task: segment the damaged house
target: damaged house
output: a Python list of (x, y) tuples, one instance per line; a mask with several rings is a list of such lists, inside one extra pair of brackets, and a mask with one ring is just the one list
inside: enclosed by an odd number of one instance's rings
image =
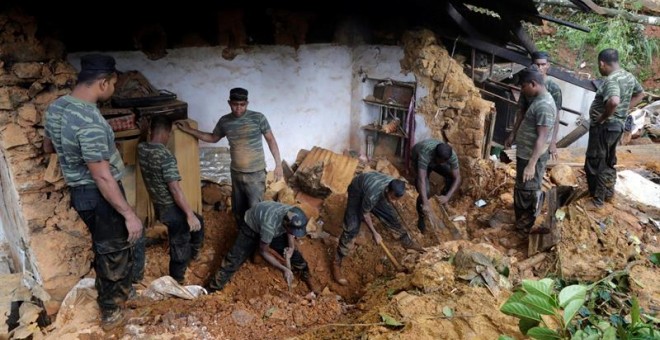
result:
[[(126, 168), (127, 199), (151, 228), (146, 232), (155, 241), (167, 238), (154, 218), (137, 166), (135, 151), (139, 135), (136, 123), (140, 116), (164, 114), (174, 119), (187, 119), (203, 131), (212, 131), (220, 116), (230, 111), (226, 101), (230, 88), (241, 87), (250, 90), (249, 108), (266, 114), (288, 168), (288, 184), (271, 184), (265, 198), (299, 204), (313, 217), (312, 238), (304, 238), (301, 248), (326, 290), (315, 303), (284, 294), (280, 277), (257, 262), (241, 270), (220, 300), (207, 296), (170, 312), (171, 303), (136, 306), (148, 320), (127, 336), (168, 333), (186, 338), (262, 338), (274, 329), (278, 337), (302, 335), (303, 331), (353, 313), (358, 300), (364, 312), (377, 305), (371, 300), (360, 300), (367, 286), (380, 277), (395, 277), (396, 271), (367, 237), (358, 238), (359, 254), (346, 266), (353, 284), (345, 288), (332, 283), (328, 257), (339, 236), (348, 183), (357, 172), (376, 170), (406, 178), (411, 148), (418, 141), (435, 137), (454, 146), (462, 167), (461, 201), (451, 211), (465, 242), (476, 241), (479, 251), (499, 260), (510, 256), (522, 262), (535, 254), (527, 254), (527, 240), (502, 227), (508, 217), (483, 217), (502, 208), (510, 210), (513, 173), (489, 163), (493, 153), (498, 158), (517, 108), (516, 73), (530, 63), (529, 53), (537, 49), (522, 24), (541, 25), (543, 19), (576, 26), (539, 13), (533, 0), (472, 1), (419, 1), (390, 5), (381, 2), (304, 4), (287, 1), (276, 8), (253, 6), (233, 7), (223, 4), (181, 3), (174, 7), (132, 8), (133, 4), (121, 1), (83, 15), (69, 4), (10, 1), (0, 6), (0, 218), (0, 277), (5, 277), (0, 298), (0, 333), (44, 329), (45, 335), (69, 336), (83, 332), (84, 321), (67, 329), (63, 319), (62, 301), (81, 279), (93, 277), (91, 242), (86, 226), (70, 206), (69, 193), (53, 157), (42, 152), (44, 115), (50, 102), (72, 90), (83, 54), (96, 51), (112, 55), (126, 80), (109, 103), (102, 104), (102, 114), (111, 121)], [(211, 145), (176, 132), (170, 146), (181, 168), (186, 196), (209, 223), (203, 258), (190, 269), (189, 281), (201, 285), (214, 273), (236, 235), (229, 207), (227, 139)], [(586, 147), (586, 114), (596, 88), (592, 80), (557, 66), (551, 72), (566, 94), (559, 134), (565, 146)], [(459, 249), (455, 242), (420, 260), (411, 258), (390, 236), (386, 240), (404, 267), (426, 262), (433, 271), (416, 275), (411, 283), (421, 290), (450, 292), (454, 269), (446, 261), (439, 267), (431, 262)], [(602, 241), (613, 253), (604, 260), (593, 258), (589, 279), (625, 265), (632, 247), (625, 236), (608, 236)], [(490, 317), (491, 327), (480, 330), (453, 324), (454, 333), (426, 335), (437, 338), (471, 338), (475, 333), (486, 338), (516, 331), (516, 320), (504, 315)], [(167, 274), (166, 241), (149, 248), (146, 274), (151, 280)], [(469, 305), (469, 296), (488, 305), (494, 315), (503, 299), (461, 288), (465, 301), (455, 301), (454, 310)], [(410, 185), (400, 209), (406, 228), (415, 229), (415, 192)], [(657, 161), (657, 148), (649, 146), (631, 151), (630, 162)], [(389, 286), (396, 295), (400, 314), (410, 316), (411, 300), (422, 299)], [(565, 262), (563, 272), (576, 276), (586, 268)], [(34, 305), (33, 318), (19, 318), (21, 305)], [(570, 0), (584, 11), (594, 10), (591, 1)], [(472, 214), (475, 199), (488, 201), (485, 210)], [(185, 310), (201, 310), (194, 321), (186, 320)], [(267, 170), (276, 166), (266, 151)], [(578, 164), (580, 155), (564, 154)], [(440, 244), (428, 238), (423, 246)], [(519, 267), (520, 274), (537, 267)], [(567, 244), (570, 251), (582, 244)], [(101, 335), (101, 329), (86, 330)], [(224, 317), (231, 326), (221, 324)]]

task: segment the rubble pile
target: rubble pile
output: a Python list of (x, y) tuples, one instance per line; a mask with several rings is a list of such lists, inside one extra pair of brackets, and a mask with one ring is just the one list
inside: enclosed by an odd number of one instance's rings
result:
[(0, 215), (5, 217), (4, 223), (13, 227), (7, 229), (13, 257), (18, 261), (17, 265), (33, 275), (53, 298), (45, 304), (49, 314), (55, 313), (61, 301), (69, 290), (80, 278), (89, 272), (92, 255), (88, 231), (74, 210), (70, 209), (69, 196), (62, 178), (51, 174), (58, 174), (57, 162), (42, 152), (43, 134), (43, 121), (46, 108), (56, 98), (69, 92), (75, 80), (77, 71), (63, 59), (63, 50), (55, 48), (53, 41), (36, 39), (37, 25), (33, 18), (19, 13), (0, 15), (0, 49), (4, 54), (0, 66), (0, 156), (0, 175), (3, 195)]
[[(422, 115), (429, 130), (434, 138), (448, 142), (455, 148), (461, 164), (468, 165), (483, 156), (484, 148), (486, 118), (494, 111), (494, 103), (482, 99), (479, 91), (472, 80), (466, 75), (461, 64), (453, 59), (445, 47), (436, 38), (434, 33), (428, 30), (423, 30), (412, 32), (407, 32), (403, 38), (405, 56), (401, 63), (402, 69), (413, 72), (418, 80), (428, 91), (428, 95), (418, 103), (416, 113)], [(465, 178), (471, 177), (470, 166), (465, 166), (461, 169)]]

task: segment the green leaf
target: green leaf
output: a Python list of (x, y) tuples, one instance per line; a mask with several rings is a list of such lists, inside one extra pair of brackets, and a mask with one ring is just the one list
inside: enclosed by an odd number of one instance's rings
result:
[(632, 297), (631, 316), (631, 325), (633, 325), (633, 326), (641, 322), (640, 315), (640, 308), (639, 303), (636, 297)]
[(530, 329), (527, 334), (528, 336), (538, 340), (548, 340), (561, 339), (561, 335), (556, 332), (550, 329), (542, 327), (535, 327), (531, 329)]
[(543, 315), (554, 315), (555, 313), (552, 305), (551, 300), (545, 297), (534, 295), (527, 295), (520, 301), (529, 307), (533, 310)]
[(385, 325), (393, 327), (399, 327), (403, 326), (403, 324), (395, 319), (391, 316), (385, 313), (380, 313), (382, 320), (385, 324)]
[(616, 328), (612, 327), (608, 327), (603, 333), (601, 340), (615, 340), (617, 339), (616, 332)]
[(566, 329), (569, 326), (570, 322), (574, 317), (577, 312), (580, 308), (582, 306), (583, 302), (582, 300), (572, 300), (564, 309), (564, 313), (563, 317), (565, 326)]
[(515, 316), (521, 318), (525, 318), (533, 320), (541, 321), (541, 317), (540, 314), (534, 311), (521, 302), (506, 302), (500, 309), (500, 311), (508, 315)]
[(559, 294), (559, 307), (565, 308), (571, 301), (576, 300), (583, 302), (586, 296), (587, 287), (582, 285), (571, 285), (563, 288)]
[(523, 280), (522, 284), (524, 289), (529, 293), (535, 295), (544, 296), (549, 298), (553, 298), (552, 297), (553, 280), (548, 278), (537, 281), (533, 280)]
[(500, 335), (497, 340), (515, 340), (515, 339), (507, 335)]
[(448, 306), (444, 306), (442, 310), (443, 314), (447, 317), (452, 317), (454, 315), (453, 310), (449, 307)]
[(650, 255), (650, 261), (656, 265), (660, 265), (660, 253), (654, 253)]
[(519, 319), (518, 327), (522, 334), (527, 334), (528, 330), (535, 327), (539, 325), (540, 322), (536, 320), (532, 320), (524, 318)]

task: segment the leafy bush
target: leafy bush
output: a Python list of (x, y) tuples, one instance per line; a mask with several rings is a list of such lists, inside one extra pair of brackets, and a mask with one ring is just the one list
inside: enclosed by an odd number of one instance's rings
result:
[[(613, 299), (612, 295), (622, 295), (618, 289), (627, 288), (625, 284), (626, 280), (621, 280), (614, 283), (614, 279), (620, 279), (626, 272), (614, 273), (606, 278), (588, 286), (577, 284), (566, 286), (557, 294), (554, 280), (548, 278), (537, 281), (533, 280), (523, 280), (521, 289), (513, 294), (500, 308), (501, 312), (519, 318), (519, 328), (522, 333), (534, 339), (545, 340), (563, 339), (584, 340), (613, 340), (617, 339), (628, 340), (655, 340), (660, 339), (660, 333), (654, 324), (660, 321), (649, 315), (643, 314), (638, 302), (634, 297), (630, 299), (631, 304), (628, 317), (622, 317), (622, 312), (612, 313), (605, 310), (605, 306)], [(503, 335), (498, 340), (510, 340), (510, 337)], [(642, 315), (651, 322), (645, 323), (642, 319)], [(549, 324), (551, 320), (555, 322)]]

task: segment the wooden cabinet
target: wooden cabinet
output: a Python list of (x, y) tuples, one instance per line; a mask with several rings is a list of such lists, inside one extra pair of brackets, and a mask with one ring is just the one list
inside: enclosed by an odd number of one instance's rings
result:
[[(180, 184), (187, 200), (194, 212), (202, 214), (201, 182), (198, 140), (175, 127), (174, 126), (167, 148), (176, 156), (179, 172), (182, 178)], [(127, 201), (133, 206), (141, 220), (145, 221), (145, 226), (151, 226), (156, 220), (155, 211), (142, 177), (137, 156), (137, 139), (121, 141), (123, 145), (120, 150), (124, 150), (122, 156), (126, 165), (126, 170), (123, 182), (126, 192)], [(187, 119), (192, 128), (197, 128), (197, 121)]]

